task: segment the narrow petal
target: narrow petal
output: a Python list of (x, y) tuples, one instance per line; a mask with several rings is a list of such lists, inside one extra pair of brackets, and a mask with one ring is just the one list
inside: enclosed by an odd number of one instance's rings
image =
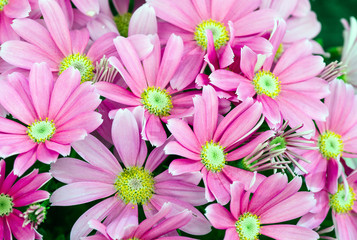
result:
[(205, 208), (206, 213), (205, 214), (206, 216), (215, 228), (220, 229), (227, 229), (235, 226), (236, 219), (234, 219), (234, 218), (230, 212), (221, 205), (219, 204), (212, 204)]
[(88, 16), (92, 17), (97, 14), (99, 13), (100, 8), (99, 1), (97, 0), (88, 0), (84, 1), (78, 0), (73, 0), (73, 2), (75, 5), (80, 11)]
[(274, 19), (277, 15), (278, 14), (274, 11), (270, 9), (262, 9), (264, 10), (260, 10), (252, 12), (246, 15), (235, 22), (234, 23), (234, 29), (236, 30), (235, 35), (238, 36), (245, 36), (249, 35), (263, 32), (273, 28), (274, 24)]
[(46, 164), (49, 164), (56, 161), (59, 155), (60, 154), (56, 152), (47, 148), (44, 143), (39, 143), (41, 144), (38, 144), (36, 156), (38, 160)]
[(230, 209), (232, 214), (235, 219), (238, 219), (241, 214), (241, 202), (244, 192), (244, 185), (241, 183), (237, 181), (234, 181), (230, 186), (231, 200), (230, 205)]
[(199, 171), (202, 169), (203, 165), (200, 161), (195, 161), (187, 159), (176, 159), (172, 161), (169, 167), (169, 172), (174, 175), (177, 175), (185, 173)]
[[(8, 222), (11, 229), (12, 234), (14, 234), (15, 239), (34, 239), (35, 237), (35, 232), (31, 229), (30, 225), (25, 226), (27, 227), (22, 227), (23, 221), (23, 217), (22, 219), (19, 215), (21, 212), (17, 210), (14, 210), (13, 214), (10, 214), (10, 215), (6, 217), (6, 219)], [(12, 239), (11, 237), (7, 239)]]
[(36, 161), (36, 148), (33, 148), (33, 149), (29, 151), (18, 155), (14, 163), (14, 174), (18, 176), (20, 176), (28, 170)]
[(166, 133), (162, 124), (160, 117), (154, 115), (150, 115), (148, 119), (147, 120), (145, 127), (145, 134), (147, 138), (147, 140), (149, 140), (151, 144), (157, 147), (157, 146), (161, 146), (166, 140), (167, 138)]
[(146, 34), (144, 35), (152, 34), (156, 34), (157, 32), (157, 21), (155, 12), (154, 8), (148, 5), (149, 4), (144, 4), (135, 11), (132, 16), (130, 20), (129, 26), (128, 35), (131, 36), (135, 34)]
[(15, 207), (20, 207), (27, 206), (34, 203), (44, 201), (48, 199), (50, 195), (49, 192), (41, 190), (37, 190), (39, 191), (36, 191), (26, 195), (27, 196), (22, 196), (18, 198), (13, 201)]
[(177, 142), (175, 141), (171, 141), (173, 142), (168, 143), (164, 149), (166, 154), (169, 155), (178, 155), (187, 158), (191, 160), (201, 160), (201, 159), (200, 155), (191, 151), (187, 149)]
[(277, 239), (282, 239), (301, 240), (301, 239), (308, 240), (315, 240), (319, 239), (319, 235), (314, 231), (310, 229), (304, 227), (293, 225), (270, 225), (266, 226), (262, 226), (259, 232), (263, 235), (269, 236), (269, 237)]
[(228, 70), (219, 69), (210, 74), (209, 78), (211, 84), (223, 90), (228, 91), (234, 91), (237, 89), (238, 85), (242, 80), (245, 81), (249, 81), (240, 75)]
[(75, 129), (71, 130), (58, 132), (57, 131), (51, 139), (51, 141), (56, 142), (60, 144), (70, 144), (74, 142), (82, 140), (87, 136), (87, 132), (83, 129)]

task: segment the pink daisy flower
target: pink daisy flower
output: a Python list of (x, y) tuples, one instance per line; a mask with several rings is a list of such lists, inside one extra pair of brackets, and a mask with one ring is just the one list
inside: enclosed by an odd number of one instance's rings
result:
[(172, 154), (185, 157), (182, 159), (176, 159), (172, 161), (169, 167), (169, 171), (174, 175), (191, 172), (201, 171), (206, 189), (206, 198), (209, 202), (215, 199), (220, 203), (224, 205), (230, 201), (229, 186), (233, 181), (239, 180), (243, 182), (246, 188), (249, 188), (252, 178), (256, 177), (258, 182), (262, 181), (265, 176), (230, 166), (227, 162), (233, 161), (243, 158), (256, 147), (259, 142), (253, 140), (250, 144), (246, 144), (242, 147), (236, 148), (242, 143), (261, 125), (264, 120), (261, 116), (261, 111), (262, 107), (260, 103), (253, 103), (253, 99), (248, 99), (235, 108), (219, 121), (218, 106), (218, 100), (215, 90), (210, 86), (203, 87), (203, 95), (194, 97), (194, 103), (195, 111), (193, 123), (193, 132), (187, 123), (180, 119), (170, 119), (167, 126), (170, 131), (177, 141), (169, 142), (165, 148), (166, 154)]
[(330, 208), (332, 209), (332, 216), (335, 228), (336, 235), (337, 239), (344, 240), (353, 240), (357, 235), (357, 202), (356, 198), (357, 192), (357, 169), (347, 177), (343, 183), (338, 184), (337, 191), (331, 194), (330, 194), (324, 189), (317, 193), (315, 193), (315, 197), (317, 200), (317, 205), (308, 213), (299, 220), (298, 225), (310, 228), (315, 228), (319, 226), (325, 219), (328, 213)]
[[(221, 68), (227, 67), (233, 60), (233, 54), (231, 44), (236, 38), (242, 38), (249, 37), (269, 31), (273, 28), (274, 24), (275, 11), (270, 9), (256, 10), (260, 4), (260, 0), (245, 1), (243, 0), (230, 0), (225, 2), (210, 0), (206, 1), (192, 0), (181, 1), (151, 0), (146, 1), (154, 8), (157, 16), (165, 21), (159, 22), (158, 33), (162, 42), (166, 43), (171, 33), (181, 36), (185, 44), (185, 54), (180, 65), (180, 70), (175, 75), (170, 85), (175, 89), (182, 89), (190, 84), (199, 72), (201, 68), (206, 50), (212, 54), (217, 50)], [(181, 73), (185, 68), (189, 68), (192, 75), (188, 78)], [(212, 62), (218, 61), (218, 59), (209, 61)]]
[(69, 31), (68, 27), (69, 23), (65, 13), (57, 2), (53, 0), (40, 0), (39, 4), (46, 27), (34, 20), (30, 19), (15, 19), (12, 27), (19, 36), (26, 41), (15, 40), (6, 42), (1, 46), (0, 57), (12, 65), (25, 69), (31, 69), (32, 65), (37, 62), (46, 62), (49, 66), (52, 72), (60, 74), (71, 66), (79, 70), (82, 78), (82, 82), (91, 81), (94, 76), (95, 65), (104, 55), (108, 57), (115, 53), (115, 49), (112, 42), (114, 38), (118, 34), (112, 33), (107, 34), (93, 43), (88, 49), (89, 34), (87, 29)]
[[(261, 234), (275, 239), (286, 240), (299, 240), (303, 239), (310, 240), (318, 239), (319, 237), (317, 233), (307, 228), (299, 226), (286, 224), (274, 224), (297, 218), (305, 214), (316, 205), (316, 201), (311, 192), (298, 192), (301, 186), (302, 181), (300, 177), (296, 177), (289, 183), (286, 175), (278, 173), (263, 180), (251, 197), (252, 191), (244, 191), (244, 186), (239, 182), (234, 182), (230, 187), (230, 193), (232, 197), (229, 211), (221, 205), (217, 204), (212, 204), (207, 207), (205, 214), (215, 228), (220, 229), (226, 229), (226, 234), (224, 240), (258, 239)], [(275, 225), (265, 225), (267, 224), (273, 224)]]
[(114, 145), (124, 166), (124, 168), (107, 148), (93, 136), (89, 135), (83, 140), (73, 144), (75, 151), (86, 161), (70, 158), (63, 158), (51, 165), (51, 174), (57, 179), (68, 184), (54, 191), (51, 198), (52, 205), (61, 206), (75, 205), (93, 201), (99, 199), (105, 198), (82, 215), (73, 226), (71, 233), (71, 239), (78, 239), (89, 234), (91, 230), (88, 225), (88, 221), (92, 219), (101, 221), (105, 218), (104, 223), (110, 236), (115, 239), (123, 234), (122, 229), (124, 219), (118, 217), (122, 211), (130, 211), (130, 218), (138, 218), (138, 207), (142, 204), (146, 217), (151, 216), (159, 211), (166, 201), (174, 204), (176, 213), (181, 212), (185, 209), (191, 210), (193, 216), (190, 222), (180, 229), (196, 236), (206, 234), (210, 231), (210, 224), (199, 211), (193, 207), (207, 203), (204, 197), (204, 189), (197, 186), (200, 180), (200, 175), (196, 173), (179, 176), (173, 176), (166, 171), (156, 176), (152, 173), (166, 158), (163, 148), (166, 144), (154, 149), (147, 158), (147, 148), (144, 140), (140, 138), (141, 122), (143, 118), (143, 109), (137, 108), (133, 113), (126, 109), (117, 112), (113, 122), (112, 133)]
[(0, 239), (8, 240), (12, 240), (12, 233), (16, 239), (27, 239), (25, 240), (41, 239), (41, 236), (29, 225), (23, 226), (24, 220), (21, 216), (23, 213), (16, 208), (24, 207), (37, 202), (41, 202), (49, 198), (49, 194), (47, 191), (37, 190), (52, 178), (49, 173), (43, 173), (39, 174), (37, 169), (20, 179), (15, 183), (17, 176), (13, 174), (13, 170), (5, 179), (6, 174), (5, 171), (6, 165), (4, 160), (0, 160)]
[(304, 168), (309, 172), (305, 177), (307, 185), (311, 191), (318, 192), (326, 186), (327, 191), (331, 193), (336, 192), (337, 188), (337, 178), (340, 176), (339, 157), (357, 157), (356, 149), (357, 143), (357, 98), (354, 94), (354, 89), (350, 84), (346, 84), (342, 81), (337, 79), (329, 83), (331, 94), (326, 98), (324, 102), (330, 112), (326, 122), (316, 121), (318, 131), (312, 139), (314, 143), (313, 145), (318, 147), (318, 150), (311, 150), (306, 152), (303, 156), (307, 159), (311, 161), (311, 164), (301, 163)]
[[(168, 216), (174, 209), (173, 204), (169, 203), (164, 203), (160, 210), (155, 214), (146, 219), (138, 225), (137, 218), (131, 218), (132, 213), (129, 213), (136, 210), (130, 208), (126, 211), (121, 213), (121, 217), (123, 220), (123, 224), (118, 226), (121, 230), (121, 234), (118, 239), (137, 239), (154, 240), (159, 238), (162, 240), (188, 240), (193, 238), (174, 236), (170, 237), (166, 235), (172, 233), (178, 235), (175, 230), (184, 226), (191, 220), (192, 216), (191, 212), (187, 209), (172, 216)], [(100, 222), (96, 220), (92, 220), (88, 223), (92, 229), (98, 230), (96, 235), (83, 238), (83, 240), (115, 240), (107, 233), (107, 227)]]
[(83, 139), (89, 133), (95, 130), (102, 122), (101, 115), (94, 111), (100, 103), (99, 95), (94, 92), (94, 87), (89, 83), (80, 84), (81, 79), (79, 71), (70, 68), (63, 72), (55, 82), (52, 74), (46, 63), (35, 63), (32, 68), (29, 75), (29, 79), (25, 78), (22, 74), (16, 72), (8, 75), (6, 81), (2, 81), (0, 92), (1, 96), (0, 103), (14, 118), (18, 119), (21, 123), (6, 118), (0, 117), (0, 156), (4, 158), (17, 154), (14, 165), (14, 173), (20, 176), (35, 163), (37, 159), (42, 162), (48, 164), (56, 160), (60, 154), (65, 156), (69, 154), (71, 149), (71, 143)]
[(150, 141), (153, 145), (158, 146), (162, 145), (165, 141), (167, 137), (163, 126), (161, 120), (166, 123), (168, 119), (176, 117), (185, 117), (193, 114), (193, 105), (192, 98), (199, 92), (195, 91), (186, 92), (173, 90), (169, 87), (169, 83), (175, 73), (178, 69), (183, 52), (183, 43), (181, 38), (172, 34), (166, 46), (165, 51), (161, 55), (161, 49), (159, 40), (157, 35), (150, 36), (153, 44), (152, 52), (146, 58), (142, 60), (135, 49), (135, 46), (127, 39), (122, 37), (118, 37), (113, 41), (123, 64), (115, 57), (110, 58), (109, 62), (120, 72), (131, 91), (117, 85), (105, 82), (100, 82), (95, 84), (97, 91), (104, 97), (132, 108), (139, 106), (145, 109), (143, 134), (143, 138)]
[(310, 136), (314, 135), (315, 127), (312, 120), (325, 121), (328, 114), (328, 108), (319, 100), (329, 95), (328, 82), (316, 76), (324, 69), (325, 65), (321, 56), (312, 56), (312, 45), (307, 39), (296, 43), (286, 50), (276, 64), (273, 65), (274, 56), (282, 36), (285, 31), (285, 23), (280, 20), (276, 33), (271, 40), (274, 47), (273, 55), (261, 62), (256, 53), (246, 46), (242, 48), (240, 67), (244, 76), (227, 70), (217, 70), (210, 75), (210, 79), (212, 84), (224, 90), (235, 90), (237, 95), (238, 100), (244, 101), (247, 98), (253, 97), (255, 101), (260, 102), (263, 107), (263, 114), (270, 126), (275, 128), (281, 124), (283, 119), (289, 122), (289, 125), (293, 128), (303, 124), (303, 127), (298, 131), (312, 131)]

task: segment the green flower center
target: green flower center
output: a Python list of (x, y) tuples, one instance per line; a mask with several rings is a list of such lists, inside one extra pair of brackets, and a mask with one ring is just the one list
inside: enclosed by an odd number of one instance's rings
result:
[(349, 187), (347, 193), (346, 192), (343, 184), (339, 184), (338, 189), (336, 193), (330, 196), (329, 204), (334, 211), (338, 213), (347, 213), (351, 211), (356, 200), (356, 195), (351, 187)]
[(9, 196), (3, 193), (1, 194), (0, 195), (0, 217), (2, 217), (6, 215), (9, 215), (13, 210), (13, 201), (12, 197)]
[(33, 141), (38, 143), (43, 142), (44, 142), (51, 139), (56, 130), (56, 128), (53, 122), (53, 120), (49, 121), (47, 117), (46, 120), (42, 120), (40, 119), (39, 121), (35, 120), (35, 122), (28, 126), (27, 134)]
[(128, 37), (128, 32), (130, 20), (132, 16), (132, 13), (126, 13), (122, 15), (118, 15), (114, 17), (114, 21), (121, 36), (126, 37)]
[(214, 172), (219, 172), (223, 169), (226, 164), (226, 154), (224, 151), (225, 148), (219, 145), (219, 143), (215, 143), (211, 140), (210, 142), (206, 142), (206, 143), (203, 147), (202, 145), (201, 156), (201, 160), (202, 164), (206, 167), (207, 170)]
[(318, 145), (320, 152), (326, 159), (335, 158), (340, 154), (342, 153), (343, 149), (343, 141), (341, 140), (341, 136), (331, 131), (326, 130), (323, 134), (319, 136), (318, 141)]
[(8, 0), (0, 0), (0, 11), (2, 11), (6, 4), (7, 5), (8, 4)]
[(269, 71), (259, 71), (255, 76), (253, 80), (253, 84), (256, 92), (259, 95), (264, 94), (269, 97), (273, 99), (277, 97), (281, 91), (281, 87), (280, 82), (276, 76), (272, 73)]
[(94, 72), (94, 67), (91, 60), (84, 54), (83, 54), (75, 53), (77, 54), (72, 54), (63, 59), (59, 67), (59, 74), (60, 74), (64, 71), (70, 67), (73, 67), (79, 71), (81, 75), (81, 83), (92, 80), (94, 75), (93, 70)]
[(32, 228), (33, 228), (37, 229), (40, 224), (44, 221), (46, 217), (47, 211), (46, 207), (41, 206), (43, 205), (37, 204), (32, 204), (34, 205), (30, 205), (26, 211), (24, 213), (20, 214), (20, 217), (24, 218), (24, 222), (23, 226), (25, 226), (28, 224), (30, 224)]
[(211, 31), (213, 36), (215, 49), (217, 50), (219, 49), (226, 44), (229, 40), (229, 33), (223, 23), (210, 19), (209, 20), (205, 20), (201, 22), (201, 23), (197, 25), (194, 34), (194, 38), (199, 46), (201, 46), (205, 51), (207, 48), (207, 40), (206, 31), (207, 29)]
[(277, 144), (281, 144), (277, 146), (272, 149), (271, 150), (271, 151), (285, 149), (286, 147), (287, 142), (286, 142), (285, 138), (284, 138), (280, 136), (278, 136), (269, 143), (270, 146)]
[(171, 99), (171, 97), (165, 89), (163, 91), (161, 88), (157, 87), (148, 87), (141, 95), (141, 101), (144, 106), (148, 111), (149, 113), (160, 117), (164, 116), (168, 116), (170, 111), (173, 107)]
[(124, 171), (119, 174), (114, 184), (117, 191), (118, 195), (126, 204), (130, 203), (135, 204), (145, 204), (149, 200), (150, 200), (154, 192), (154, 186), (155, 182), (151, 173), (146, 170), (142, 167), (132, 166), (134, 167), (125, 168)]
[(247, 212), (240, 216), (238, 220), (235, 224), (236, 230), (241, 240), (257, 240), (260, 233), (259, 232), (261, 227), (259, 218), (255, 215), (250, 213), (251, 212)]
[(339, 79), (345, 82), (345, 83), (349, 83), (347, 74), (344, 74), (338, 77), (338, 79)]

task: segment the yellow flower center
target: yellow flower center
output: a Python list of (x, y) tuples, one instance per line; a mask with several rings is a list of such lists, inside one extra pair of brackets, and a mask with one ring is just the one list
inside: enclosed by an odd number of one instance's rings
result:
[(267, 96), (273, 99), (277, 97), (279, 94), (281, 90), (281, 86), (280, 82), (276, 76), (272, 73), (269, 71), (259, 71), (259, 72), (255, 74), (255, 76), (253, 80), (253, 84), (256, 92), (259, 95), (265, 94)]
[(68, 56), (61, 61), (59, 68), (59, 75), (64, 71), (70, 67), (73, 67), (79, 71), (81, 75), (81, 83), (88, 81), (92, 81), (92, 80), (94, 76), (94, 67), (91, 60), (84, 54), (81, 54), (77, 53)]
[(334, 211), (338, 213), (347, 213), (351, 211), (356, 200), (356, 195), (351, 187), (348, 187), (348, 188), (347, 192), (346, 192), (343, 184), (339, 184), (338, 189), (336, 193), (330, 196), (329, 204)]
[(202, 145), (201, 156), (201, 160), (202, 164), (206, 167), (207, 170), (214, 172), (219, 172), (223, 169), (226, 164), (226, 154), (224, 151), (225, 148), (219, 145), (219, 143), (215, 143), (211, 140), (210, 142), (206, 142), (206, 143), (203, 147)]
[(246, 212), (240, 216), (238, 220), (235, 224), (236, 230), (241, 240), (256, 240), (260, 239), (258, 237), (260, 233), (260, 227), (261, 229), (259, 217), (249, 212)]
[(318, 141), (318, 145), (320, 153), (327, 159), (334, 158), (335, 158), (342, 153), (343, 149), (343, 142), (340, 135), (328, 130), (319, 136)]
[(46, 120), (35, 120), (35, 122), (28, 126), (27, 134), (33, 141), (39, 143), (47, 141), (45, 140), (50, 140), (54, 134), (56, 130), (56, 128), (53, 122), (53, 120), (49, 121), (47, 117)]
[(194, 38), (199, 46), (201, 46), (205, 51), (207, 48), (207, 40), (206, 31), (207, 29), (211, 31), (213, 36), (214, 44), (216, 50), (220, 49), (223, 46), (229, 41), (229, 33), (223, 23), (214, 20), (208, 19), (210, 20), (205, 20), (201, 22), (201, 23), (197, 25), (194, 34)]
[(164, 116), (168, 116), (170, 111), (173, 107), (171, 99), (171, 95), (164, 89), (162, 90), (161, 88), (157, 87), (149, 87), (142, 93), (141, 97), (141, 101), (144, 106), (148, 111), (149, 113), (160, 117)]

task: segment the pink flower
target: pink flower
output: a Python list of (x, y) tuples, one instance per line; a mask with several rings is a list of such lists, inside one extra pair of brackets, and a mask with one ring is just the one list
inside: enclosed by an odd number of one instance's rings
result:
[(244, 76), (227, 70), (217, 70), (210, 75), (211, 83), (219, 88), (230, 91), (235, 90), (237, 95), (238, 100), (245, 101), (245, 99), (252, 97), (263, 105), (263, 113), (271, 127), (277, 127), (285, 119), (289, 124), (292, 128), (304, 124), (300, 131), (312, 131), (311, 136), (314, 134), (315, 127), (312, 120), (325, 121), (328, 114), (328, 108), (319, 100), (329, 95), (328, 83), (316, 76), (324, 69), (324, 65), (322, 57), (312, 55), (312, 46), (310, 42), (305, 40), (296, 43), (285, 51), (277, 63), (273, 65), (274, 56), (285, 28), (284, 24), (281, 20), (274, 36), (274, 54), (261, 62), (256, 53), (246, 46), (242, 48), (240, 67)]
[(14, 183), (17, 178), (12, 172), (5, 178), (6, 174), (5, 171), (6, 165), (4, 160), (0, 160), (0, 165), (0, 230), (0, 239), (9, 240), (13, 239), (12, 234), (14, 235), (16, 239), (25, 239), (27, 240), (40, 239), (40, 235), (29, 225), (23, 226), (24, 220), (20, 215), (23, 213), (16, 208), (24, 207), (37, 202), (41, 202), (49, 198), (49, 194), (47, 191), (37, 190), (52, 178), (49, 173), (43, 173), (39, 174), (37, 169), (33, 171), (28, 175), (23, 177)]
[(116, 53), (112, 41), (117, 34), (113, 33), (109, 33), (103, 36), (92, 44), (88, 50), (89, 32), (85, 29), (70, 31), (68, 27), (69, 23), (64, 12), (56, 1), (52, 0), (40, 0), (39, 4), (46, 26), (45, 27), (36, 21), (31, 19), (16, 19), (12, 25), (15, 32), (26, 41), (15, 40), (6, 42), (1, 46), (0, 55), (5, 61), (15, 66), (26, 69), (31, 69), (32, 65), (37, 62), (46, 62), (49, 66), (52, 72), (61, 73), (68, 68), (72, 66), (79, 70), (83, 81), (91, 81), (94, 75), (95, 64), (104, 56), (108, 57)]
[[(282, 239), (299, 240), (301, 239), (312, 240), (320, 238), (317, 233), (309, 229), (304, 227), (286, 224), (274, 224), (297, 218), (305, 214), (315, 206), (316, 202), (311, 192), (298, 192), (302, 182), (300, 177), (296, 177), (289, 183), (286, 175), (278, 173), (263, 180), (251, 197), (252, 191), (244, 191), (244, 186), (239, 182), (234, 182), (230, 187), (230, 194), (233, 196), (230, 204), (230, 211), (218, 204), (212, 204), (207, 207), (205, 214), (215, 228), (220, 229), (226, 229), (226, 234), (224, 240), (258, 239), (259, 235), (264, 235), (276, 239)], [(265, 225), (267, 224), (273, 224), (275, 225)]]
[(54, 192), (50, 199), (53, 205), (62, 206), (76, 205), (100, 199), (105, 198), (82, 215), (74, 225), (70, 235), (73, 240), (89, 234), (91, 230), (88, 225), (89, 220), (94, 219), (100, 221), (104, 220), (108, 232), (112, 238), (119, 238), (123, 232), (118, 226), (122, 226), (125, 219), (118, 217), (122, 211), (130, 211), (130, 218), (138, 219), (138, 207), (142, 204), (146, 217), (151, 216), (159, 211), (165, 202), (171, 202), (175, 205), (173, 215), (186, 209), (190, 210), (194, 216), (188, 224), (180, 229), (186, 232), (196, 235), (207, 234), (210, 230), (210, 225), (201, 213), (192, 206), (205, 204), (204, 189), (197, 186), (200, 180), (199, 174), (187, 174), (180, 176), (173, 176), (166, 171), (154, 177), (153, 172), (166, 158), (163, 149), (166, 145), (156, 148), (147, 156), (147, 148), (144, 140), (140, 138), (141, 124), (143, 117), (143, 109), (137, 108), (133, 113), (126, 109), (117, 112), (113, 122), (112, 133), (114, 145), (125, 168), (122, 168), (115, 156), (98, 140), (89, 134), (86, 138), (73, 144), (75, 150), (85, 161), (69, 158), (64, 158), (51, 165), (50, 171), (55, 178), (67, 184)]
[[(254, 36), (263, 33), (272, 29), (274, 25), (274, 18), (277, 14), (270, 9), (256, 10), (260, 4), (260, 0), (245, 1), (243, 0), (230, 0), (225, 2), (210, 0), (206, 1), (192, 0), (181, 1), (151, 0), (146, 1), (154, 8), (157, 16), (165, 21), (159, 22), (158, 33), (162, 42), (166, 43), (171, 33), (181, 36), (185, 44), (185, 53), (182, 61), (180, 65), (180, 70), (175, 75), (171, 85), (174, 89), (182, 89), (189, 85), (201, 69), (206, 49), (208, 53), (207, 58), (209, 58), (211, 63), (218, 61), (221, 68), (225, 68), (232, 63), (234, 57), (232, 52), (231, 43), (236, 39)], [(183, 73), (186, 68), (190, 69), (191, 75), (188, 79)], [(219, 57), (215, 56), (215, 49)]]
[(301, 163), (304, 168), (309, 172), (306, 176), (306, 183), (309, 189), (314, 192), (318, 192), (326, 186), (327, 191), (331, 193), (336, 192), (337, 188), (337, 178), (340, 176), (339, 157), (357, 157), (356, 149), (357, 143), (357, 98), (354, 94), (354, 89), (350, 84), (346, 84), (342, 81), (337, 79), (329, 83), (331, 94), (326, 98), (324, 102), (329, 111), (329, 115), (325, 122), (316, 121), (318, 131), (312, 139), (314, 143), (313, 145), (318, 147), (318, 150), (311, 150), (306, 152), (303, 156), (307, 159), (311, 161), (311, 164)]
[(298, 225), (310, 228), (317, 228), (325, 219), (331, 207), (332, 211), (332, 215), (337, 239), (344, 240), (353, 240), (357, 235), (357, 202), (356, 198), (357, 192), (357, 169), (345, 179), (343, 183), (338, 184), (337, 190), (331, 194), (330, 194), (324, 189), (314, 195), (317, 200), (317, 205), (308, 213), (299, 220)]
[(166, 154), (172, 154), (185, 157), (182, 159), (176, 159), (172, 161), (169, 167), (169, 171), (174, 175), (191, 172), (201, 171), (206, 189), (206, 198), (209, 202), (215, 199), (220, 203), (224, 205), (230, 201), (229, 186), (233, 181), (239, 180), (244, 183), (246, 188), (249, 188), (252, 178), (256, 177), (259, 184), (265, 176), (258, 174), (255, 176), (254, 173), (230, 166), (228, 162), (235, 161), (244, 157), (255, 148), (258, 143), (254, 141), (239, 148), (236, 148), (244, 142), (261, 125), (264, 120), (261, 116), (261, 111), (262, 107), (260, 103), (253, 103), (253, 99), (248, 99), (236, 107), (223, 118), (218, 115), (218, 100), (215, 90), (210, 86), (204, 86), (202, 96), (197, 95), (194, 99), (194, 103), (195, 111), (193, 123), (193, 132), (187, 123), (180, 119), (170, 119), (167, 126), (170, 131), (177, 141), (169, 142), (165, 148)]
[(145, 140), (149, 140), (153, 145), (158, 146), (162, 145), (165, 141), (167, 137), (161, 121), (165, 122), (169, 119), (176, 117), (185, 117), (193, 115), (193, 104), (192, 97), (199, 92), (195, 91), (186, 92), (173, 90), (169, 86), (172, 77), (178, 69), (183, 52), (183, 43), (181, 38), (172, 34), (166, 46), (165, 51), (161, 54), (160, 43), (157, 35), (151, 36), (152, 48), (147, 50), (149, 54), (143, 60), (136, 50), (138, 44), (131, 44), (128, 39), (122, 37), (118, 37), (113, 41), (123, 64), (115, 57), (110, 58), (110, 63), (120, 72), (131, 91), (111, 83), (101, 82), (95, 84), (97, 91), (103, 96), (114, 101), (125, 105), (129, 107), (135, 107), (140, 106), (145, 109), (144, 127), (142, 133)]
[[(118, 226), (120, 229), (121, 234), (118, 239), (137, 239), (154, 240), (158, 238), (165, 240), (188, 240), (193, 238), (182, 237), (178, 236), (169, 237), (165, 235), (169, 233), (173, 235), (178, 235), (175, 230), (182, 227), (188, 223), (192, 217), (191, 212), (187, 209), (174, 215), (169, 216), (174, 209), (173, 204), (169, 203), (164, 203), (160, 210), (155, 214), (149, 217), (143, 221), (138, 225), (137, 218), (133, 218), (130, 216), (134, 214), (130, 213), (135, 210), (131, 208), (128, 208), (127, 211), (123, 211), (120, 216), (123, 220), (122, 224)], [(96, 220), (91, 220), (88, 224), (100, 234), (83, 238), (83, 240), (113, 240), (113, 238), (108, 234), (106, 226)]]
[(2, 81), (0, 91), (1, 96), (0, 103), (14, 118), (18, 119), (21, 123), (8, 119), (0, 117), (0, 156), (5, 158), (19, 153), (14, 164), (14, 173), (20, 176), (35, 163), (37, 159), (42, 162), (48, 164), (56, 160), (59, 154), (64, 155), (69, 155), (71, 148), (71, 143), (83, 139), (89, 133), (95, 130), (102, 122), (101, 115), (94, 111), (100, 103), (99, 95), (94, 92), (94, 87), (89, 83), (80, 84), (81, 79), (79, 71), (73, 69), (72, 67), (63, 72), (55, 82), (52, 74), (46, 63), (35, 63), (31, 69), (28, 80), (21, 74), (16, 72), (8, 75), (6, 81)]

